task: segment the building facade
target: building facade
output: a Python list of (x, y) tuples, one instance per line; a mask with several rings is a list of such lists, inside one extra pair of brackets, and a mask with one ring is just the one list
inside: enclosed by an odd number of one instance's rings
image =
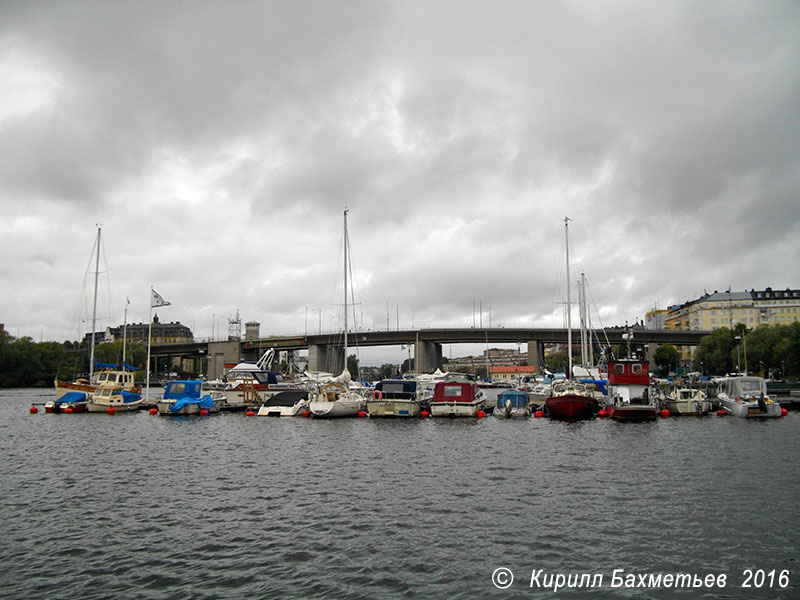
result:
[[(163, 345), (193, 343), (194, 339), (192, 331), (187, 327), (179, 322), (161, 323), (156, 315), (153, 319), (151, 337), (153, 345)], [(147, 344), (149, 324), (143, 323), (133, 323), (126, 326), (110, 327), (103, 332), (95, 332), (95, 343), (119, 341), (126, 335), (128, 342), (134, 343), (139, 342)], [(86, 343), (91, 343), (91, 333), (87, 333), (85, 339)]]
[(800, 290), (795, 289), (775, 290), (768, 288), (761, 291), (752, 290), (741, 292), (715, 292), (678, 306), (670, 307), (664, 323), (666, 329), (690, 331), (714, 330), (721, 328), (732, 328), (741, 323), (752, 329), (762, 325), (787, 325), (800, 320)]

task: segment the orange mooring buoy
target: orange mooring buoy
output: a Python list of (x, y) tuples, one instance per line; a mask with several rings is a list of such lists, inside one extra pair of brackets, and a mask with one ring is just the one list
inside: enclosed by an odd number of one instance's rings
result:
[(787, 416), (788, 412), (787, 409), (783, 408), (781, 408), (781, 417), (783, 417)]
[(662, 409), (660, 412), (660, 416), (663, 418), (669, 418), (671, 415), (670, 411), (667, 409)]
[(544, 415), (543, 411), (539, 410), (538, 410), (534, 412), (534, 417), (537, 418), (543, 418), (544, 416)]
[(726, 416), (727, 415), (727, 411), (723, 409), (719, 409), (717, 412), (717, 416), (722, 417)]
[(206, 416), (209, 414), (207, 410), (206, 409), (202, 409), (199, 411), (199, 415), (202, 416)]
[(29, 410), (29, 413), (32, 414), (37, 414), (38, 412), (38, 408), (35, 406), (31, 406)]
[(430, 415), (430, 413), (428, 411), (424, 410), (420, 412), (420, 414), (421, 418), (425, 419), (429, 417)]
[(110, 415), (114, 415), (115, 413), (115, 409), (113, 408), (115, 407), (109, 406), (106, 411), (107, 414)]
[(478, 410), (476, 414), (477, 419), (481, 419), (485, 417), (485, 412), (482, 410)]
[(608, 414), (606, 410), (604, 409), (599, 409), (597, 415), (599, 416), (597, 417), (603, 418), (607, 417)]
[(246, 413), (247, 418), (248, 417), (251, 417), (255, 415), (255, 414), (252, 410), (248, 410)]
[(149, 414), (152, 415), (158, 414), (156, 413), (158, 412), (157, 408), (153, 407), (152, 406), (149, 410)]
[(306, 418), (310, 417), (311, 413), (310, 411), (306, 409), (301, 413), (304, 418)]

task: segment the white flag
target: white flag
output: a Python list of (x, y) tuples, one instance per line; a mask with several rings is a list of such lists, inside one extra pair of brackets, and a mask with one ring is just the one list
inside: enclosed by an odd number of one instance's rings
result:
[(152, 295), (151, 304), (152, 308), (163, 306), (168, 306), (172, 304), (166, 301), (161, 295), (151, 288)]

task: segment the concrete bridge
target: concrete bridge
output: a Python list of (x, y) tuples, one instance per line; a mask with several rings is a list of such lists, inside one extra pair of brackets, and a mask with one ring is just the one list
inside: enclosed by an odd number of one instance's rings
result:
[[(488, 344), (497, 343), (528, 344), (528, 365), (543, 366), (545, 344), (567, 344), (567, 331), (561, 328), (435, 328), (396, 330), (362, 331), (348, 335), (349, 353), (355, 351), (355, 347), (403, 345), (413, 344), (416, 369), (421, 372), (432, 372), (443, 364), (442, 346), (448, 344)], [(202, 363), (193, 370), (199, 372), (207, 365), (207, 376), (213, 378), (222, 375), (225, 365), (235, 363), (242, 359), (255, 360), (270, 347), (277, 351), (291, 351), (308, 350), (310, 370), (341, 371), (344, 365), (343, 342), (341, 332), (290, 336), (269, 336), (255, 340), (198, 342), (193, 344), (154, 346), (151, 351), (156, 362), (152, 366), (158, 370), (159, 360), (177, 357), (193, 359)], [(651, 360), (656, 348), (662, 344), (693, 347), (699, 345), (700, 341), (709, 331), (652, 330), (637, 328), (633, 330), (633, 343), (635, 347), (647, 346), (647, 354)], [(611, 345), (623, 345), (627, 343), (623, 335), (628, 331), (624, 328), (612, 328), (600, 333), (599, 343), (605, 345), (605, 338)], [(573, 330), (573, 345), (580, 345), (580, 330)]]

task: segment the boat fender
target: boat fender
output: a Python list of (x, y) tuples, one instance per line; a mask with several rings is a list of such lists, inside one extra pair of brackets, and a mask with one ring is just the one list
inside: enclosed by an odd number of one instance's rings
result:
[(379, 390), (374, 390), (372, 394), (372, 399), (375, 400), (381, 400), (383, 397), (382, 392)]

